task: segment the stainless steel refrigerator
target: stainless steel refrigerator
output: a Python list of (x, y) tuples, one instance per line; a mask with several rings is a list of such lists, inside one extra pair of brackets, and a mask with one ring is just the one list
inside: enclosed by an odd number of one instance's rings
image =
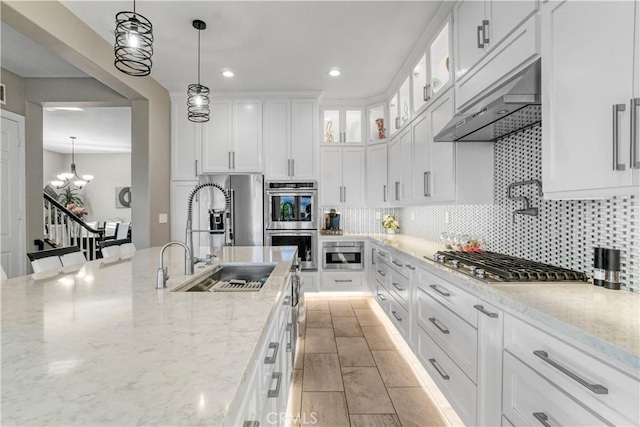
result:
[(200, 230), (210, 230), (217, 227), (221, 227), (220, 221), (224, 222), (224, 233), (203, 233), (200, 239), (200, 248), (205, 243), (208, 237), (210, 250), (217, 249), (225, 245), (244, 246), (263, 246), (264, 227), (263, 200), (264, 191), (263, 174), (250, 174), (248, 175), (200, 175), (199, 183), (212, 182), (217, 184), (231, 192), (231, 212), (225, 211), (226, 203), (224, 194), (215, 187), (205, 187), (199, 193), (200, 215)]

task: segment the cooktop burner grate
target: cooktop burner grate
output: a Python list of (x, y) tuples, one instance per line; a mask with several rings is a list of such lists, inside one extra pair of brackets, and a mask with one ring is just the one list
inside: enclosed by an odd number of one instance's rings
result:
[(586, 281), (587, 277), (585, 273), (506, 255), (492, 252), (464, 252), (442, 251), (435, 254), (435, 259), (445, 264), (449, 263), (456, 266), (462, 264), (467, 268), (481, 269), (485, 272), (496, 277), (498, 280), (510, 282), (551, 281)]

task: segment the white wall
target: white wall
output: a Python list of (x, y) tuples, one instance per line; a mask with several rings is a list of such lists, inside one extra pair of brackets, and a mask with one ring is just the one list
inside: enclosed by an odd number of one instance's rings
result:
[(57, 180), (57, 175), (63, 172), (70, 172), (70, 167), (69, 156), (64, 154), (47, 150), (43, 150), (43, 188), (53, 180)]
[(94, 179), (82, 189), (84, 204), (89, 212), (86, 221), (106, 221), (120, 219), (124, 222), (131, 222), (131, 208), (123, 208), (117, 209), (115, 205), (115, 188), (131, 186), (131, 154), (75, 154), (78, 173), (94, 175)]

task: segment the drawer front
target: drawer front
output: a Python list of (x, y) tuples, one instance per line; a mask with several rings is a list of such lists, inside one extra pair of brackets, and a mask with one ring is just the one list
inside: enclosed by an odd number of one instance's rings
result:
[(388, 290), (378, 282), (376, 282), (377, 287), (376, 294), (376, 299), (381, 307), (385, 313), (388, 313), (390, 296)]
[(477, 328), (477, 310), (473, 307), (478, 300), (470, 294), (462, 290), (458, 287), (435, 275), (421, 269), (419, 275), (417, 287), (422, 289), (470, 324)]
[(471, 381), (428, 335), (421, 327), (417, 327), (417, 346), (416, 350), (417, 356), (431, 377), (452, 405), (465, 425), (476, 425), (476, 387)]
[(352, 272), (342, 273), (344, 272), (325, 272), (322, 273), (322, 291), (359, 291), (364, 290), (363, 284), (362, 273)]
[(380, 262), (383, 263), (388, 263), (389, 261), (389, 256), (388, 252), (384, 250), (377, 246), (374, 246), (375, 249), (376, 263)]
[(389, 265), (394, 269), (403, 275), (407, 278), (410, 278), (411, 272), (415, 269), (406, 259), (394, 255), (390, 255), (390, 260)]
[(394, 295), (400, 304), (407, 310), (409, 306), (410, 288), (410, 283), (409, 279), (395, 271), (396, 270), (391, 270), (390, 273), (389, 285), (388, 290), (389, 288), (390, 293)]
[(389, 309), (388, 314), (392, 322), (401, 334), (406, 340), (409, 340), (409, 327), (410, 319), (408, 311), (400, 304), (396, 298), (395, 299), (392, 293), (389, 299)]
[(504, 356), (503, 413), (515, 425), (545, 426), (545, 422), (552, 426), (594, 426), (605, 425), (605, 422), (589, 410), (573, 400), (527, 366), (509, 353), (505, 352)]
[(638, 409), (638, 401), (640, 401), (640, 381), (614, 368), (589, 354), (510, 315), (505, 315), (504, 348), (517, 357), (541, 375), (584, 405), (615, 425), (640, 425), (640, 417)]
[(390, 283), (390, 269), (387, 265), (379, 262), (376, 266), (375, 275), (375, 280), (383, 285), (388, 290)]
[(467, 323), (422, 290), (418, 289), (416, 294), (417, 298), (417, 324), (432, 337), (447, 354), (465, 373), (476, 384), (477, 366), (478, 333), (475, 328)]
[(281, 347), (277, 324), (276, 326), (274, 321), (270, 326), (270, 330), (266, 340), (262, 343), (263, 347), (261, 350), (257, 363), (258, 370), (260, 371), (260, 388), (265, 394), (271, 382), (272, 373), (276, 371), (279, 365), (279, 361), (286, 349)]

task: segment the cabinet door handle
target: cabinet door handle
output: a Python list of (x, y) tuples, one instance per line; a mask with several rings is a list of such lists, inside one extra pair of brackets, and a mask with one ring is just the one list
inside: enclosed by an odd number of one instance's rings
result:
[(473, 307), (482, 313), (486, 315), (491, 318), (498, 318), (498, 314), (496, 313), (490, 312), (485, 309), (484, 308), (482, 305), (474, 305)]
[(426, 197), (430, 197), (431, 195), (430, 186), (431, 176), (431, 172), (429, 171), (425, 171), (427, 172), (424, 172), (423, 182), (424, 188), (424, 196)]
[(395, 200), (398, 201), (399, 199), (399, 187), (400, 183), (401, 182), (397, 181), (395, 183)]
[(195, 177), (198, 177), (198, 161), (197, 159), (194, 161), (195, 165)]
[(339, 283), (351, 283), (352, 281), (352, 279), (334, 279), (334, 282)]
[(295, 176), (295, 159), (291, 159), (291, 175), (292, 177)]
[(477, 48), (479, 49), (483, 49), (484, 47), (483, 42), (483, 38), (482, 34), (483, 26), (478, 26), (477, 29)]
[(387, 274), (383, 271), (379, 270), (377, 272), (383, 277), (387, 276), (385, 275)]
[(379, 300), (381, 301), (385, 301), (387, 300), (383, 295), (378, 293), (377, 295)]
[(436, 319), (432, 317), (428, 319), (434, 326), (444, 334), (449, 334), (450, 332), (444, 325), (441, 327)]
[(283, 305), (286, 305), (284, 306), (290, 305), (290, 301), (291, 297), (290, 296), (286, 296), (283, 301)]
[(395, 120), (395, 129), (399, 129), (400, 127), (400, 117), (396, 117)]
[(281, 384), (282, 374), (281, 372), (276, 372), (272, 373), (272, 380), (275, 379), (276, 381), (276, 388), (273, 390), (268, 390), (268, 398), (275, 398), (279, 397)]
[(632, 98), (630, 104), (631, 121), (630, 158), (630, 168), (636, 169), (640, 169), (640, 161), (638, 161), (637, 156), (638, 146), (640, 143), (638, 135), (638, 108), (640, 108), (640, 98)]
[(287, 159), (287, 176), (290, 177), (291, 175), (291, 160), (289, 159)]
[(433, 289), (437, 292), (443, 296), (448, 297), (450, 297), (450, 293), (448, 292), (443, 291), (438, 288), (437, 285), (433, 284), (429, 285), (429, 287)]
[(387, 185), (383, 185), (383, 202), (387, 202)]
[(271, 342), (268, 348), (274, 350), (273, 355), (270, 357), (265, 357), (264, 362), (266, 364), (275, 364), (278, 352), (279, 347), (279, 343), (277, 342)]
[(392, 284), (397, 290), (402, 292), (402, 291), (406, 290), (404, 288), (400, 287), (398, 283), (392, 283)]
[(448, 374), (440, 367), (436, 360), (432, 358), (433, 359), (428, 359), (429, 361), (444, 380), (449, 380), (450, 378)]
[(592, 392), (596, 394), (608, 394), (608, 389), (600, 384), (592, 384), (575, 374), (571, 371), (548, 357), (548, 353), (542, 350), (534, 350), (533, 354), (561, 372), (573, 380), (577, 382)]
[(397, 266), (399, 267), (403, 267), (403, 263), (401, 263), (395, 260), (392, 260), (392, 263)]
[(231, 156), (231, 151), (229, 151), (228, 154), (228, 165), (229, 169), (232, 169)]
[(374, 248), (372, 248), (372, 253), (371, 251), (372, 255), (372, 265), (375, 265), (376, 264), (375, 260), (376, 256), (376, 249)]
[(287, 352), (291, 352), (292, 351), (293, 331), (293, 324), (291, 323), (287, 323), (286, 330), (289, 334), (289, 341), (287, 344), (286, 350)]
[(237, 168), (236, 167), (235, 155), (235, 151), (233, 151), (232, 154), (232, 159), (233, 169)]
[(343, 189), (344, 187), (344, 198), (343, 202), (346, 203), (347, 201), (347, 197), (346, 188), (348, 187), (344, 186)]
[(402, 318), (398, 315), (396, 311), (391, 311), (392, 314), (396, 319), (397, 320), (401, 322), (402, 322)]
[(243, 427), (260, 427), (260, 423), (259, 421), (251, 420), (247, 420), (246, 422), (245, 420), (242, 426)]
[(545, 427), (552, 427), (551, 424), (548, 423), (548, 416), (543, 412), (534, 412), (533, 415), (540, 423), (542, 425)]
[(425, 85), (423, 89), (423, 99), (425, 102), (428, 101), (428, 85)]
[(409, 264), (407, 264), (404, 266), (413, 271), (417, 270), (416, 269), (416, 268)]
[(613, 171), (621, 171), (625, 170), (625, 164), (619, 163), (619, 113), (625, 111), (627, 105), (623, 104), (614, 104), (612, 108), (613, 118)]
[(483, 20), (482, 23), (483, 44), (490, 44), (489, 34), (488, 36), (489, 24), (489, 20)]

